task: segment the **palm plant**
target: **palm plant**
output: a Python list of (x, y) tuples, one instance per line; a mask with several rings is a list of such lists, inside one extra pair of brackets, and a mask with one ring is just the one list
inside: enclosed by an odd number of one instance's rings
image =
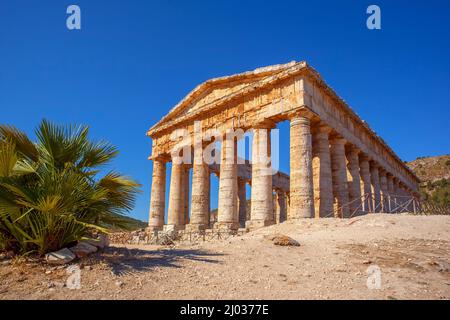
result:
[(132, 209), (140, 185), (132, 179), (111, 171), (101, 178), (96, 179), (100, 169), (114, 158), (118, 152), (115, 147), (104, 141), (93, 143), (88, 138), (89, 127), (83, 126), (59, 126), (43, 120), (36, 130), (37, 142), (33, 142), (22, 132), (12, 126), (0, 125), (0, 247), (19, 253), (36, 252), (41, 255), (69, 245), (84, 238), (92, 231), (107, 232), (110, 227), (119, 227), (126, 224), (123, 214)]

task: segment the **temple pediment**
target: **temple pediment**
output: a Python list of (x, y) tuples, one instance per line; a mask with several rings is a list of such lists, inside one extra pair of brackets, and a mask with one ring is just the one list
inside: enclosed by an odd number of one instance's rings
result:
[(196, 112), (214, 103), (257, 85), (266, 84), (270, 84), (270, 80), (275, 75), (292, 68), (298, 68), (307, 64), (303, 62), (297, 62), (293, 62), (255, 69), (255, 70), (237, 74), (208, 80), (199, 85), (174, 107), (169, 112), (166, 116), (165, 116), (148, 131), (148, 135), (174, 120)]

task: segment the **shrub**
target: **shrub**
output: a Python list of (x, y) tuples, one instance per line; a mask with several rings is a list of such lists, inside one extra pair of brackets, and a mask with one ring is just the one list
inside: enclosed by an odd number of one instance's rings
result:
[(115, 147), (104, 141), (94, 143), (88, 140), (88, 126), (58, 126), (44, 120), (36, 130), (37, 142), (33, 143), (24, 133), (11, 126), (0, 125), (0, 247), (19, 253), (36, 252), (41, 255), (64, 247), (82, 239), (91, 231), (107, 232), (109, 226), (122, 224), (121, 215), (132, 209), (140, 185), (131, 179), (114, 172), (110, 172), (100, 179), (95, 179), (100, 169), (118, 154)]

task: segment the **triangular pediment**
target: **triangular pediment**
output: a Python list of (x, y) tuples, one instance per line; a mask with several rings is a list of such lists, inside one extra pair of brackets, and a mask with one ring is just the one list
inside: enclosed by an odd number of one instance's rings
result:
[(265, 79), (271, 77), (275, 74), (293, 67), (300, 63), (294, 61), (289, 63), (260, 68), (251, 71), (229, 76), (211, 79), (199, 85), (174, 107), (156, 124), (149, 130), (149, 133), (156, 130), (160, 127), (173, 120), (198, 111), (214, 102), (236, 93), (256, 83), (259, 83)]

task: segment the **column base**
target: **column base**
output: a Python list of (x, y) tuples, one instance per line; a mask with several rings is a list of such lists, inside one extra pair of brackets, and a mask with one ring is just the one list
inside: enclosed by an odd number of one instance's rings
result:
[(205, 224), (187, 224), (185, 228), (186, 231), (195, 232), (204, 231), (209, 228), (209, 226)]
[(174, 232), (182, 230), (185, 230), (185, 225), (164, 225), (163, 230), (165, 232)]
[(276, 223), (272, 220), (248, 220), (250, 221), (246, 221), (246, 225), (245, 226), (246, 230), (250, 231), (269, 226), (274, 224)]
[(214, 230), (223, 232), (221, 231), (232, 233), (237, 233), (238, 230), (240, 226), (238, 222), (216, 222), (213, 227)]
[(163, 229), (163, 226), (148, 226), (146, 229), (146, 231), (150, 233), (154, 233), (160, 231), (164, 230)]

